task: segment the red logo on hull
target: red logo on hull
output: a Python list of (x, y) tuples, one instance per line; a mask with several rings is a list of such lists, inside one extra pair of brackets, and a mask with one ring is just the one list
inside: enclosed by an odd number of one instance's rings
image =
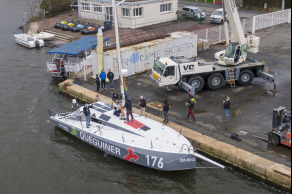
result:
[(129, 160), (134, 159), (136, 162), (139, 158), (134, 152), (133, 148), (131, 147), (127, 149), (128, 151), (128, 155), (123, 157), (125, 158), (124, 159), (128, 161), (131, 161)]

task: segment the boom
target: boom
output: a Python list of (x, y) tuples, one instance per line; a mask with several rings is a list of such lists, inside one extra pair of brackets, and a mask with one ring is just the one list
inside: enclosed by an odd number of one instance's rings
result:
[(234, 41), (237, 42), (244, 44), (247, 43), (242, 27), (240, 19), (235, 2), (235, 0), (222, 0), (224, 1), (223, 4), (225, 8), (226, 13), (228, 18), (232, 33), (234, 37)]

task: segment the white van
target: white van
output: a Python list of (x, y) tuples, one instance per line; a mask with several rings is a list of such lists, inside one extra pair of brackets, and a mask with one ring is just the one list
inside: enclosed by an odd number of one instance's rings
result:
[(223, 8), (219, 9), (216, 9), (212, 14), (210, 17), (210, 19), (211, 23), (215, 23), (222, 24), (224, 23), (224, 13)]
[(191, 6), (184, 6), (182, 10), (183, 10), (183, 16), (186, 18), (188, 18), (196, 20), (200, 20), (201, 16), (203, 21), (206, 17), (206, 15), (200, 8)]

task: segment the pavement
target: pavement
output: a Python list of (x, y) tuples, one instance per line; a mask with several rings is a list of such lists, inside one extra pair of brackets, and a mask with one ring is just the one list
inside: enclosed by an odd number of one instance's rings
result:
[[(249, 55), (249, 57), (260, 59), (262, 56), (270, 68), (270, 73), (278, 73), (278, 81), (277, 85), (278, 93), (273, 93), (269, 91), (274, 86), (260, 79), (255, 79), (251, 86), (232, 88), (228, 86), (216, 91), (205, 89), (197, 94), (195, 96), (197, 103), (195, 107), (196, 123), (192, 122), (191, 119), (186, 120), (187, 110), (185, 103), (187, 100), (187, 93), (178, 88), (172, 87), (159, 87), (154, 84), (150, 78), (151, 71), (149, 72), (126, 78), (129, 90), (127, 95), (132, 97), (134, 106), (138, 108), (139, 95), (145, 96), (148, 102), (152, 107), (148, 106), (147, 111), (158, 116), (163, 117), (162, 113), (159, 109), (159, 103), (162, 103), (165, 98), (169, 98), (170, 108), (170, 120), (176, 123), (216, 139), (230, 144), (278, 163), (291, 167), (291, 149), (284, 146), (275, 146), (254, 137), (257, 136), (267, 139), (267, 135), (262, 131), (270, 131), (272, 126), (272, 109), (284, 105), (287, 109), (291, 109), (291, 24), (284, 24), (279, 26), (262, 31), (258, 34), (261, 38), (260, 51), (257, 55)], [(231, 118), (230, 122), (224, 122), (224, 113), (222, 101), (226, 96), (230, 96), (232, 101)], [(219, 45), (211, 46), (210, 50), (198, 54), (199, 57), (212, 61), (215, 52), (225, 48)], [(96, 91), (94, 80), (90, 80), (86, 82), (77, 79), (76, 82), (82, 82), (84, 87)], [(239, 133), (242, 141), (238, 142), (230, 138), (231, 133)], [(101, 93), (110, 97), (113, 91), (108, 89)], [(119, 93), (119, 89), (113, 90)], [(116, 87), (119, 83), (115, 82)]]

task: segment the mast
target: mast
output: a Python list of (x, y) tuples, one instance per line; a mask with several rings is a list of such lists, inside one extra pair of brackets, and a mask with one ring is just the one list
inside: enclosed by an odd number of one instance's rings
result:
[(115, 0), (112, 0), (112, 4), (114, 17), (115, 35), (116, 39), (116, 55), (117, 55), (119, 71), (120, 83), (121, 94), (123, 98), (122, 100), (122, 104), (124, 107), (125, 103), (125, 98), (124, 85), (124, 81), (122, 73), (122, 66), (121, 59), (120, 46), (119, 35), (118, 28), (117, 11), (117, 6), (125, 1), (122, 1), (116, 5)]

